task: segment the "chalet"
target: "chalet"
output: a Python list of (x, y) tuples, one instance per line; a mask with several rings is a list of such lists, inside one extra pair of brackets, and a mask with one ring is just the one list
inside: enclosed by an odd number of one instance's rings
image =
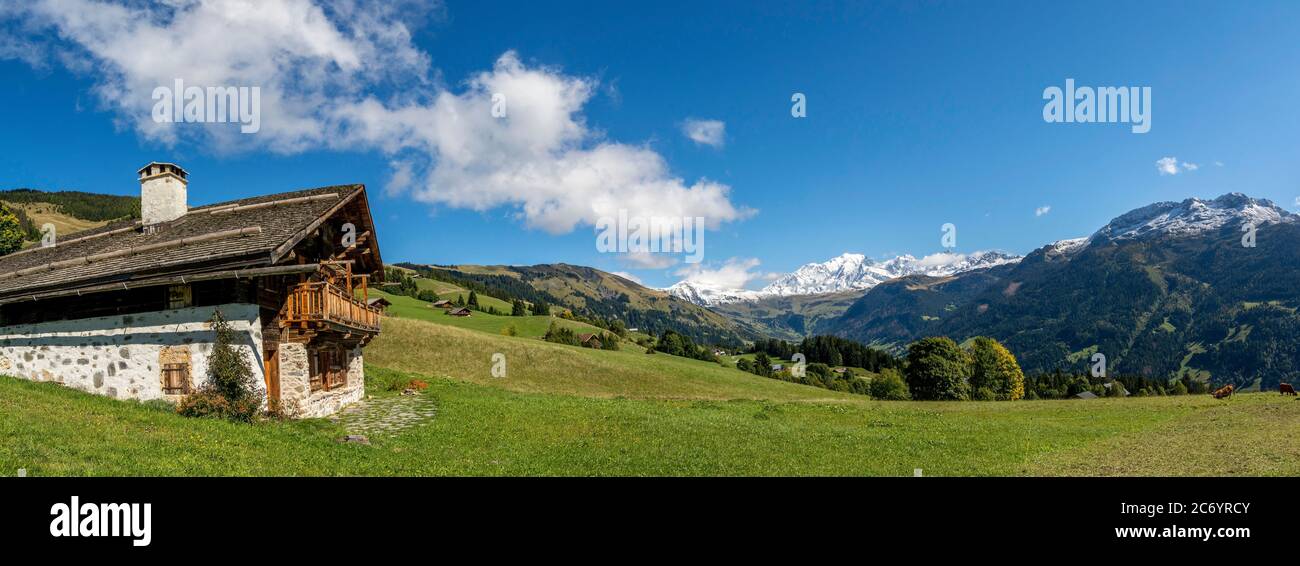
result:
[(450, 300), (437, 300), (432, 303), (432, 308), (452, 308), (453, 304)]
[(81, 390), (122, 399), (177, 399), (205, 385), (214, 336), (209, 321), (219, 309), (237, 333), (237, 346), (246, 356), (267, 396), (298, 417), (325, 416), (364, 396), (363, 347), (379, 333), (380, 309), (366, 300), (368, 286), (383, 280), (382, 262), (364, 185), (341, 185), (251, 198), (192, 208), (187, 205), (188, 173), (175, 164), (153, 162), (138, 170), (142, 198), (141, 219), (121, 221), (57, 241), (54, 246), (31, 248), (0, 258), (0, 373), (38, 381), (55, 381)]
[(598, 335), (590, 333), (583, 333), (578, 335), (579, 343), (587, 347), (598, 349), (602, 348), (603, 344)]
[(385, 312), (387, 308), (391, 306), (391, 302), (382, 297), (375, 297), (367, 300), (367, 304), (378, 309), (381, 313)]
[(452, 316), (465, 317), (471, 316), (471, 310), (466, 307), (461, 307), (459, 308), (453, 309), (446, 311), (446, 315), (447, 314)]

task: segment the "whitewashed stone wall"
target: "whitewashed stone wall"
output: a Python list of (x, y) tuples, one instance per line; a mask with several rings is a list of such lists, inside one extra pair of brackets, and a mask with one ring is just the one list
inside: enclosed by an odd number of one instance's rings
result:
[(337, 412), (346, 405), (361, 400), (364, 396), (364, 379), (362, 348), (357, 348), (349, 353), (348, 361), (347, 384), (328, 391), (323, 390), (312, 392), (310, 388), (310, 364), (306, 345), (299, 343), (282, 343), (279, 348), (279, 363), (281, 404), (297, 418), (312, 418), (328, 416)]
[(205, 383), (215, 335), (208, 322), (219, 307), (237, 335), (237, 347), (243, 351), (254, 371), (257, 387), (264, 388), (261, 326), (258, 306), (249, 304), (227, 304), (216, 307), (197, 307), (137, 314), (0, 327), (0, 373), (37, 381), (53, 381), (84, 391), (116, 398), (146, 400), (168, 397), (162, 393), (160, 357), (164, 348), (188, 348), (191, 365), (192, 384), (195, 389)]

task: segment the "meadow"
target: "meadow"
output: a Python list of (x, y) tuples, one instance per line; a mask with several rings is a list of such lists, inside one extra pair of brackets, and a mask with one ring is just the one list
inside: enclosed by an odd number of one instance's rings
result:
[[(382, 335), (366, 349), (368, 403), (430, 408), (432, 413), (409, 427), (385, 431), (362, 428), (356, 416), (247, 425), (179, 417), (165, 404), (114, 400), (48, 384), (0, 376), (0, 476), (24, 468), (29, 475), (849, 475), (910, 476), (917, 467), (926, 475), (1300, 475), (1300, 440), (1276, 432), (1300, 426), (1300, 403), (1270, 393), (1245, 394), (1221, 401), (1205, 396), (1014, 402), (886, 402), (758, 377), (707, 362), (627, 351), (609, 352), (562, 346), (527, 337), (508, 337), (416, 319), (386, 318)], [(493, 353), (506, 355), (507, 376), (493, 378), (489, 369)], [(367, 433), (370, 445), (340, 443), (337, 439), (348, 433)], [(429, 385), (419, 396), (398, 395), (415, 378)]]

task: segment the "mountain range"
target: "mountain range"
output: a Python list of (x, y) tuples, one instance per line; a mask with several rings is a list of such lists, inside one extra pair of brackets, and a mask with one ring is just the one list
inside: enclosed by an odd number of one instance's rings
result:
[(1108, 372), (1161, 377), (1183, 376), (1246, 387), (1271, 387), (1300, 378), (1300, 284), (1300, 218), (1268, 201), (1233, 192), (1211, 200), (1194, 199), (1156, 203), (1121, 215), (1088, 237), (1054, 242), (1029, 253), (1022, 261), (948, 275), (911, 275), (880, 283), (855, 301), (842, 315), (823, 324), (818, 330), (898, 350), (920, 337), (944, 334), (960, 341), (983, 334), (1000, 340), (1016, 355), (1025, 371), (1088, 371), (1094, 353), (1104, 354)]
[(696, 304), (706, 306), (718, 306), (744, 301), (759, 301), (766, 298), (824, 294), (866, 290), (886, 281), (917, 274), (943, 276), (1018, 262), (1021, 257), (994, 251), (983, 251), (970, 254), (944, 252), (920, 258), (904, 255), (881, 261), (873, 260), (860, 253), (846, 253), (825, 262), (805, 264), (793, 272), (779, 277), (761, 290), (734, 289), (720, 287), (686, 279), (667, 288), (669, 294)]

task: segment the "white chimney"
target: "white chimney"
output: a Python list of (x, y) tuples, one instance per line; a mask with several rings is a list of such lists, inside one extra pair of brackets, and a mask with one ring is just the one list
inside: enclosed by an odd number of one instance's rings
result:
[(178, 166), (170, 163), (151, 162), (138, 171), (141, 185), (141, 210), (143, 227), (148, 228), (183, 217), (187, 212), (187, 172)]

